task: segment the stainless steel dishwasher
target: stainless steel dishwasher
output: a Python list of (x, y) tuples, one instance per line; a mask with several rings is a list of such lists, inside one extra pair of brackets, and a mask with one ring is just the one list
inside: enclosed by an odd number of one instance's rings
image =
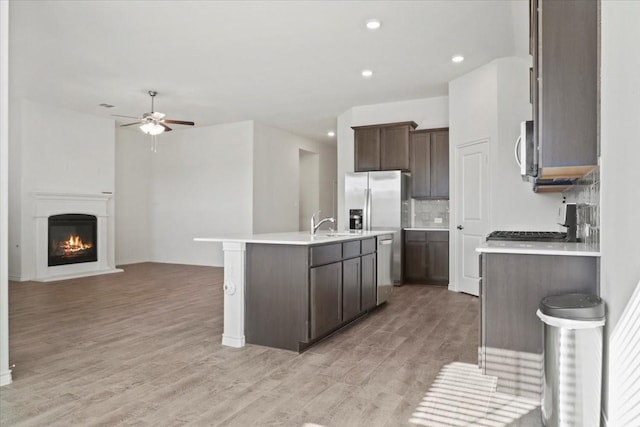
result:
[(389, 234), (390, 235), (382, 235), (377, 237), (377, 293), (376, 304), (380, 305), (388, 300), (391, 294), (393, 287), (392, 267), (393, 253), (393, 235)]

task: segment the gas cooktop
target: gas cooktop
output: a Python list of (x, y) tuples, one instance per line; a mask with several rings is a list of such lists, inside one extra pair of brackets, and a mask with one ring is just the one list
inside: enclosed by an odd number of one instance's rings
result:
[(486, 239), (487, 241), (492, 240), (524, 241), (558, 242), (567, 242), (567, 233), (561, 232), (551, 232), (529, 231), (494, 231), (489, 234)]

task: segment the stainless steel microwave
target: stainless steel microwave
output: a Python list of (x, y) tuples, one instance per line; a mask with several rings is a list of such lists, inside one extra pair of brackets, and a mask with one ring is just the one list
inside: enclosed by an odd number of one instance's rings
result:
[(517, 163), (520, 168), (521, 176), (524, 181), (530, 181), (537, 176), (538, 172), (536, 150), (533, 132), (534, 130), (533, 121), (523, 121), (521, 123), (520, 136), (517, 138), (514, 151), (515, 158)]

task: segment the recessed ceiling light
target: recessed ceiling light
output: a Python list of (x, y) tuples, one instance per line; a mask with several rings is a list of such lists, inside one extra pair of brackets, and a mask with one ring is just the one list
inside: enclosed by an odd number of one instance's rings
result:
[(375, 30), (380, 28), (381, 24), (380, 20), (376, 19), (371, 19), (367, 21), (366, 24), (367, 29), (371, 30)]
[(335, 135), (336, 135), (334, 131), (328, 131), (327, 134), (329, 137), (335, 137)]
[(464, 57), (461, 55), (456, 55), (451, 58), (452, 63), (453, 62), (456, 63), (460, 63), (464, 61)]
[(373, 71), (368, 69), (366, 69), (362, 71), (361, 74), (363, 77), (368, 78), (372, 76), (373, 75)]

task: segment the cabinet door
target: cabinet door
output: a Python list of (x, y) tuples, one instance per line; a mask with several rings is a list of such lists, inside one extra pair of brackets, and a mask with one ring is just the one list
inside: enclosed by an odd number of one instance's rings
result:
[(310, 290), (311, 306), (310, 319), (311, 323), (310, 327), (311, 338), (314, 339), (328, 332), (334, 328), (340, 325), (342, 318), (342, 262), (338, 262), (320, 267), (310, 268)]
[(405, 279), (408, 282), (417, 282), (424, 283), (427, 278), (427, 268), (426, 261), (427, 257), (426, 252), (427, 246), (426, 242), (405, 241), (404, 271)]
[(447, 129), (446, 131), (436, 131), (431, 134), (430, 149), (430, 194), (431, 198), (449, 199), (449, 133)]
[(343, 270), (342, 301), (342, 320), (347, 321), (357, 316), (361, 311), (360, 307), (361, 303), (361, 258), (356, 258), (344, 261), (342, 266)]
[(438, 232), (427, 232), (427, 277), (429, 282), (444, 282), (449, 280), (449, 237), (446, 231)]
[(430, 142), (431, 134), (427, 132), (412, 132), (410, 137), (411, 155), (411, 180), (412, 192), (411, 194), (413, 198), (427, 198), (431, 196), (431, 180), (430, 165), (431, 159)]
[(401, 170), (408, 171), (410, 167), (409, 142), (409, 125), (399, 125), (395, 126), (382, 127), (380, 135), (380, 170)]
[(355, 129), (354, 153), (355, 159), (355, 172), (374, 171), (380, 170), (380, 128), (371, 128)]
[(361, 257), (361, 264), (362, 271), (361, 278), (361, 307), (362, 311), (374, 308), (376, 305), (376, 288), (377, 284), (376, 253)]
[[(539, 0), (541, 30), (539, 34), (541, 46), (536, 64), (539, 68), (539, 123), (540, 165), (543, 169), (597, 165), (597, 94), (598, 80), (597, 76), (598, 28), (598, 1), (567, 1)], [(554, 175), (553, 171), (546, 172), (542, 169), (541, 176)]]

